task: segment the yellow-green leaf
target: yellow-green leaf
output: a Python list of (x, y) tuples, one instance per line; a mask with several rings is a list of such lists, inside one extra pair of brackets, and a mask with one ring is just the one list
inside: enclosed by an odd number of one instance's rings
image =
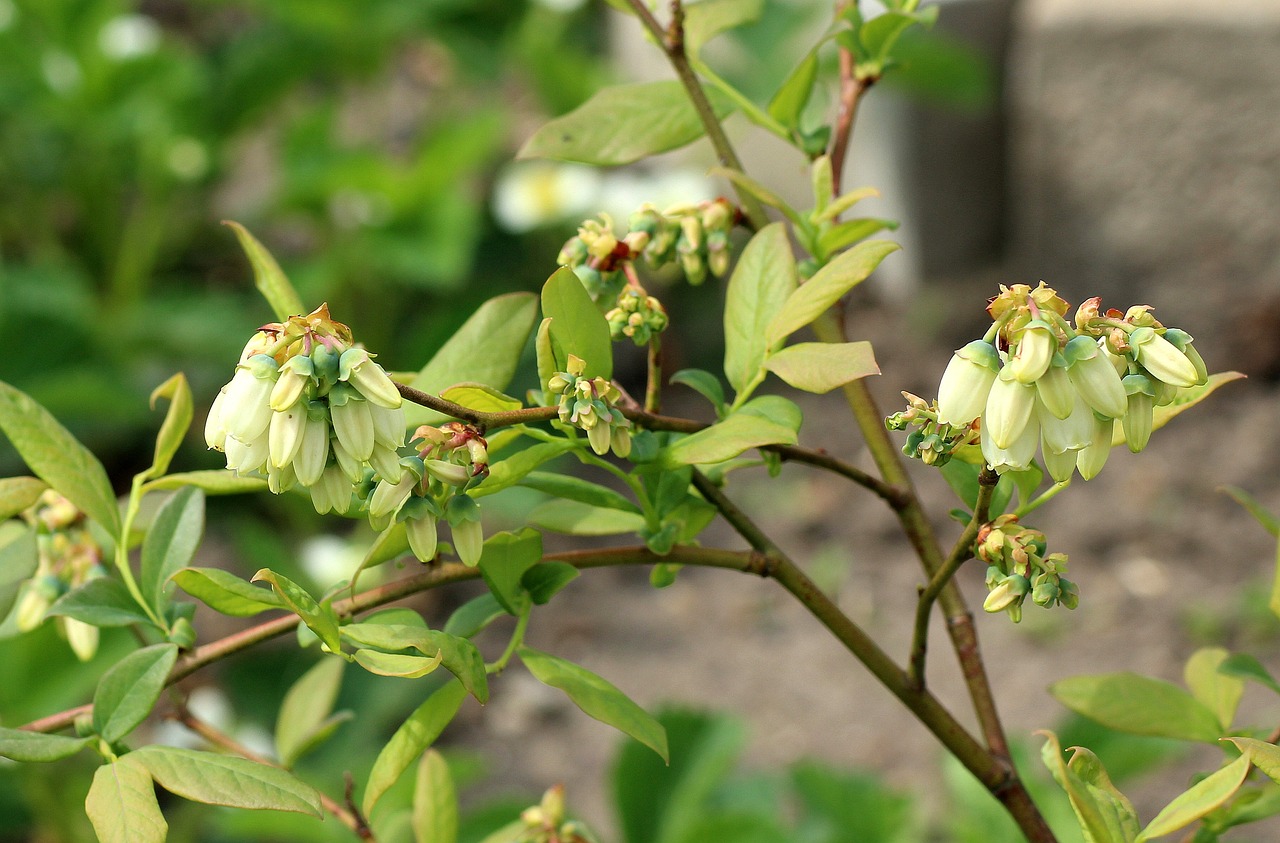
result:
[(566, 355), (575, 355), (584, 361), (584, 376), (609, 378), (612, 374), (612, 341), (608, 324), (573, 270), (563, 267), (552, 274), (542, 288), (541, 303), (544, 316), (551, 319), (549, 330), (552, 343)]
[(404, 678), (419, 678), (432, 672), (441, 664), (443, 653), (438, 651), (434, 657), (417, 656), (408, 654), (392, 654), (366, 649), (358, 649), (354, 654), (356, 662), (366, 670), (377, 675)]
[(443, 391), (441, 397), (467, 408), (483, 412), (508, 412), (519, 409), (523, 406), (520, 400), (504, 394), (499, 390), (481, 383), (468, 382), (456, 384)]
[(710, 427), (676, 441), (661, 452), (660, 461), (663, 466), (673, 468), (682, 465), (697, 465), (715, 463), (730, 459), (752, 448), (773, 444), (796, 444), (797, 437), (794, 429), (753, 414), (737, 412)]
[(1137, 838), (1138, 843), (1166, 835), (1184, 827), (1212, 811), (1224, 803), (1239, 789), (1249, 770), (1250, 758), (1247, 753), (1208, 776), (1178, 796), (1162, 809)]
[(1220, 671), (1220, 667), (1231, 654), (1221, 647), (1206, 647), (1198, 650), (1191, 656), (1184, 668), (1184, 681), (1196, 699), (1214, 712), (1223, 731), (1229, 730), (1244, 690), (1244, 682), (1239, 678)]
[(1069, 708), (1114, 729), (1128, 733), (1216, 743), (1222, 733), (1215, 713), (1185, 691), (1169, 683), (1127, 672), (1075, 677), (1057, 682), (1050, 687), (1050, 693)]
[(49, 487), (45, 482), (37, 478), (24, 476), (0, 479), (0, 521), (4, 521), (17, 515), (36, 503), (43, 491)]
[(240, 223), (232, 221), (224, 221), (224, 225), (232, 228), (253, 269), (255, 284), (272, 309), (278, 321), (283, 321), (295, 315), (305, 314), (307, 310), (285, 274), (269, 251)]
[(275, 743), (278, 757), (282, 766), (290, 769), (302, 755), (312, 748), (340, 722), (330, 716), (339, 691), (346, 662), (340, 658), (324, 657), (298, 679), (290, 688), (283, 700), (276, 720)]
[(362, 814), (369, 816), (380, 798), (396, 781), (406, 768), (431, 745), (456, 714), (466, 693), (459, 682), (451, 681), (430, 695), (397, 730), (379, 753), (369, 775), (362, 803)]
[(766, 332), (770, 345), (780, 342), (792, 333), (813, 322), (848, 292), (867, 278), (888, 255), (900, 248), (898, 244), (880, 239), (860, 243), (836, 257), (795, 290), (769, 324)]
[(765, 367), (776, 374), (793, 387), (815, 393), (824, 393), (857, 379), (880, 373), (869, 341), (830, 343), (815, 342), (794, 344), (772, 354), (765, 360)]
[(210, 495), (244, 494), (267, 490), (267, 483), (265, 479), (250, 477), (241, 477), (229, 470), (199, 470), (172, 474), (149, 481), (141, 487), (144, 492), (179, 489), (192, 485)]
[(100, 843), (165, 843), (168, 825), (159, 807), (150, 772), (130, 753), (112, 763), (104, 764), (96, 769), (86, 800), (85, 809)]
[(773, 223), (758, 232), (746, 246), (728, 283), (724, 313), (725, 353), (724, 369), (728, 380), (738, 393), (758, 382), (766, 358), (781, 340), (767, 337), (766, 326), (797, 288), (797, 273), (785, 227), (782, 223)]
[(271, 585), (273, 590), (289, 610), (298, 615), (301, 619), (333, 653), (341, 653), (340, 639), (337, 622), (332, 610), (319, 604), (306, 591), (286, 577), (264, 567), (250, 579), (254, 582), (265, 581)]
[(150, 744), (130, 754), (145, 766), (157, 783), (170, 792), (189, 800), (208, 804), (255, 810), (277, 810), (322, 816), (320, 793), (285, 770), (242, 758), (209, 752)]
[(171, 578), (178, 587), (220, 613), (236, 617), (245, 617), (255, 615), (264, 611), (289, 608), (272, 589), (258, 587), (222, 569), (191, 567), (177, 571)]
[(1048, 739), (1042, 749), (1042, 759), (1054, 778), (1067, 794), (1088, 843), (1132, 843), (1138, 832), (1138, 821), (1131, 803), (1113, 786), (1101, 765), (1090, 752), (1077, 748), (1070, 763), (1064, 763), (1061, 746), (1055, 734), (1048, 731), (1037, 732)]
[(689, 56), (697, 56), (703, 45), (722, 32), (756, 21), (763, 11), (763, 0), (704, 0), (685, 6), (684, 33), (684, 47)]
[(419, 762), (412, 805), (413, 830), (416, 843), (456, 843), (459, 819), (456, 789), (447, 764), (442, 755), (434, 749), (427, 749)]
[(193, 418), (193, 403), (191, 391), (184, 374), (179, 371), (152, 392), (150, 401), (153, 410), (158, 399), (163, 398), (168, 399), (170, 404), (156, 440), (152, 466), (144, 473), (148, 478), (162, 475), (167, 471), (171, 461), (187, 432)]

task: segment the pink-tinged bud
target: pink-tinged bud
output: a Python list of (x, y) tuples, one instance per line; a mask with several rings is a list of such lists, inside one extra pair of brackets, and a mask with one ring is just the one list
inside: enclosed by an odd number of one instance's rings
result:
[(1147, 371), (1160, 380), (1174, 386), (1184, 388), (1196, 385), (1200, 378), (1197, 368), (1187, 356), (1169, 341), (1155, 332), (1153, 328), (1141, 327), (1130, 333), (1129, 341), (1135, 352), (1137, 360)]
[(992, 344), (976, 339), (955, 352), (944, 373), (939, 387), (938, 408), (938, 418), (941, 423), (959, 426), (967, 425), (983, 413), (992, 387), (1000, 367), (999, 356)]
[(998, 448), (1007, 449), (1020, 437), (1031, 418), (1035, 403), (1036, 394), (1034, 386), (1017, 381), (1007, 366), (998, 375), (991, 387), (982, 421), (982, 436), (984, 440), (989, 439)]
[(224, 386), (213, 401), (206, 419), (204, 433), (207, 446), (211, 449), (223, 451), (227, 434), (222, 418), (222, 409), (228, 387)]
[(343, 515), (349, 508), (352, 486), (351, 482), (339, 466), (331, 463), (324, 471), (318, 481), (309, 487), (313, 504), (318, 513), (323, 515), (332, 510)]
[(1122, 420), (1122, 424), (1127, 446), (1132, 453), (1137, 453), (1144, 449), (1148, 443), (1152, 432), (1155, 401), (1153, 384), (1147, 377), (1135, 374), (1124, 377), (1124, 384), (1128, 398), (1128, 409)]
[(304, 413), (306, 419), (299, 447), (293, 459), (294, 467), (300, 484), (308, 487), (319, 481), (329, 456), (330, 429), (322, 414), (318, 419)]
[(1058, 419), (1066, 419), (1073, 411), (1078, 395), (1068, 376), (1065, 366), (1051, 365), (1036, 382), (1037, 395), (1045, 408)]
[(1057, 340), (1050, 325), (1040, 320), (1031, 320), (1023, 330), (1009, 365), (1013, 378), (1023, 384), (1033, 384), (1043, 375), (1050, 365), (1053, 355), (1057, 350)]
[(313, 367), (310, 358), (302, 355), (297, 355), (286, 361), (279, 369), (279, 377), (272, 389), (269, 402), (271, 409), (278, 412), (291, 408), (301, 399), (305, 388), (312, 382)]
[(1032, 416), (1024, 426), (1017, 439), (1012, 442), (1008, 448), (999, 448), (984, 431), (981, 440), (981, 449), (985, 462), (994, 470), (1000, 473), (1007, 471), (1019, 471), (1027, 469), (1033, 460), (1041, 439), (1038, 421)]
[(301, 405), (296, 405), (290, 409), (282, 412), (273, 413), (270, 423), (268, 440), (271, 466), (279, 468), (291, 463), (301, 446), (305, 427), (307, 422), (307, 410)]
[(1123, 416), (1127, 406), (1127, 401), (1120, 377), (1094, 341), (1086, 337), (1077, 337), (1069, 341), (1064, 352), (1068, 365), (1068, 374), (1072, 383), (1083, 398), (1095, 412), (1113, 419)]
[(330, 411), (333, 427), (336, 435), (350, 455), (361, 461), (368, 460), (372, 453), (375, 441), (374, 425), (369, 403), (355, 394), (355, 390), (338, 385), (329, 394)]
[(437, 518), (429, 513), (417, 518), (410, 518), (405, 521), (406, 532), (410, 547), (416, 558), (425, 563), (429, 563), (435, 558), (438, 542)]
[(1088, 446), (1078, 452), (1076, 466), (1082, 478), (1087, 481), (1093, 479), (1102, 469), (1106, 462), (1110, 452), (1114, 423), (1114, 419), (1101, 419), (1094, 416), (1095, 432), (1092, 440)]

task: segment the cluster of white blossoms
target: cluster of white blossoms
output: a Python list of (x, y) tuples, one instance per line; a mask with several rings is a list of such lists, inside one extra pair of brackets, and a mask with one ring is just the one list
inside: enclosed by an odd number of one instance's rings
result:
[(1100, 298), (1088, 299), (1076, 312), (1073, 324), (1065, 318), (1069, 305), (1042, 282), (1035, 290), (1026, 285), (1003, 286), (988, 308), (994, 322), (987, 335), (956, 351), (942, 378), (935, 412), (930, 421), (947, 434), (940, 439), (962, 445), (979, 437), (984, 461), (998, 472), (1027, 469), (1040, 451), (1046, 471), (1056, 482), (1066, 482), (1076, 470), (1086, 481), (1097, 475), (1108, 458), (1116, 422), (1121, 424), (1127, 445), (1135, 454), (1147, 445), (1152, 431), (1155, 408), (1174, 402), (1180, 390), (1206, 384), (1209, 374), (1188, 333), (1159, 324), (1148, 306), (1135, 306), (1123, 313), (1116, 310), (1100, 311)]

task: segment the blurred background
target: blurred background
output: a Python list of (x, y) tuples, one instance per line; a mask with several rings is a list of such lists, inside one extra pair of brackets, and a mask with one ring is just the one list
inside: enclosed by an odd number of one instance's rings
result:
[[(547, 162), (513, 162), (514, 151), (537, 126), (611, 82), (670, 77), (631, 22), (601, 4), (567, 0), (0, 0), (0, 378), (34, 395), (101, 457), (120, 490), (148, 461), (158, 419), (145, 397), (174, 371), (184, 370), (205, 407), (252, 329), (271, 318), (224, 218), (242, 222), (271, 249), (310, 305), (325, 301), (392, 370), (416, 370), (481, 301), (504, 291), (538, 289), (578, 220), (604, 209), (622, 219), (641, 202), (701, 201), (728, 190), (703, 175), (712, 161), (706, 145), (609, 173)], [(1273, 381), (1280, 373), (1280, 9), (1273, 1), (950, 0), (935, 31), (908, 45), (908, 61), (872, 91), (861, 111), (847, 186), (875, 185), (906, 249), (857, 295), (850, 333), (874, 341), (884, 375), (875, 385), (890, 412), (900, 389), (931, 395), (951, 348), (975, 336), (997, 283), (1049, 281), (1072, 303), (1101, 294), (1106, 305), (1158, 304), (1157, 317), (1191, 331), (1212, 370), (1239, 369), (1251, 377), (1160, 434), (1139, 461), (1118, 454), (1090, 495), (1064, 495), (1037, 524), (1072, 558), (1083, 607), (1071, 618), (979, 619), (1017, 737), (1061, 718), (1044, 685), (1073, 672), (1134, 668), (1173, 679), (1196, 644), (1244, 647), (1274, 662), (1280, 638), (1264, 603), (1273, 550), (1266, 535), (1215, 489), (1238, 484), (1280, 510), (1280, 446)], [(869, 805), (911, 803), (954, 823), (936, 839), (993, 841), (992, 818), (958, 777), (932, 773), (936, 794), (917, 792), (921, 763), (936, 769), (937, 748), (798, 611), (762, 586), (689, 571), (672, 590), (651, 592), (642, 572), (599, 572), (572, 585), (555, 615), (536, 620), (530, 640), (603, 673), (648, 706), (670, 699), (745, 716), (746, 726), (680, 721), (690, 741), (722, 739), (715, 764), (769, 771), (704, 794), (729, 813), (791, 788), (804, 809), (777, 808), (788, 840), (921, 840), (927, 822), (885, 815), (883, 831), (834, 838), (822, 793), (866, 793)], [(470, 710), (451, 737), (456, 773), (475, 787), (469, 805), (504, 796), (526, 805), (553, 781), (569, 781), (571, 805), (627, 843), (659, 839), (610, 805), (608, 777), (619, 741), (519, 673), (501, 679), (488, 710)], [(838, 511), (845, 489), (790, 466), (779, 481), (748, 486), (742, 498), (896, 654), (907, 647), (902, 619), (919, 577), (884, 512)], [(271, 562), (322, 588), (347, 575), (361, 552), (341, 524), (300, 546), (319, 525), (305, 500), (211, 501), (209, 560), (244, 574)], [(98, 672), (132, 642), (107, 636), (99, 659), (81, 669), (49, 628), (0, 642), (0, 723), (11, 726), (86, 698)], [(829, 5), (813, 0), (767, 2), (762, 19), (709, 45), (707, 60), (755, 100), (764, 101), (831, 19)], [(312, 658), (287, 646), (229, 664), (199, 693), (247, 743), (266, 738), (281, 696)], [(374, 750), (425, 691), (418, 684), (350, 675), (340, 703), (368, 714), (344, 727), (306, 773), (332, 790), (345, 768), (364, 775)], [(0, 766), (0, 840), (91, 841), (76, 791), (58, 768), (19, 775)], [(668, 369), (716, 363), (718, 290), (710, 284), (662, 292), (674, 317)], [(345, 839), (341, 833), (273, 817), (180, 810), (171, 819), (174, 840)], [(728, 124), (754, 176), (802, 202), (807, 164), (735, 117)], [(804, 444), (856, 450), (837, 402), (807, 401)], [(834, 106), (834, 56), (828, 56), (811, 117), (829, 119)], [(879, 781), (791, 766), (812, 755), (841, 771), (856, 764), (888, 772)], [(942, 639), (933, 642), (939, 692), (961, 699)], [(201, 410), (182, 468), (217, 466), (198, 438)], [(922, 472), (921, 486), (938, 514), (950, 506), (937, 478)], [(1172, 791), (1139, 792), (1139, 810), (1149, 817)], [(518, 522), (519, 504), (487, 513), (495, 529)], [(442, 620), (457, 597), (432, 595), (421, 604)], [(21, 471), (13, 452), (0, 442), (0, 474)], [(619, 790), (656, 774), (619, 772)]]

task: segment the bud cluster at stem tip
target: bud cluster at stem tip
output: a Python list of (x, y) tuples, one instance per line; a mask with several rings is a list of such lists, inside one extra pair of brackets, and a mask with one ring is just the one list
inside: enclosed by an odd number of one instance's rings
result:
[(613, 384), (601, 377), (589, 378), (583, 376), (585, 361), (572, 354), (568, 358), (567, 371), (555, 373), (548, 382), (548, 393), (558, 396), (558, 414), (561, 422), (573, 425), (586, 432), (591, 447), (596, 454), (603, 455), (611, 449), (617, 456), (626, 458), (631, 452), (630, 422), (614, 405), (622, 396)]
[(1115, 423), (1120, 421), (1129, 450), (1139, 453), (1149, 442), (1156, 408), (1174, 402), (1180, 391), (1208, 383), (1208, 372), (1188, 333), (1159, 324), (1148, 306), (1133, 306), (1126, 312), (1100, 310), (1099, 298), (1087, 300), (1076, 312), (1073, 322), (1067, 320), (1068, 304), (1042, 282), (1035, 290), (1024, 284), (1003, 287), (987, 308), (994, 321), (986, 336), (959, 349), (946, 368), (939, 389), (935, 422), (953, 429), (969, 426), (979, 433), (984, 461), (998, 472), (1027, 469), (1039, 450), (1046, 470), (1056, 482), (1066, 482), (1077, 470), (1086, 481), (1097, 475), (1108, 458)]
[(653, 337), (666, 329), (669, 321), (665, 310), (658, 299), (628, 285), (619, 295), (616, 306), (605, 314), (610, 330), (612, 339), (616, 342), (628, 337), (639, 347), (648, 344)]
[(1016, 515), (1006, 514), (983, 526), (978, 534), (975, 547), (977, 557), (988, 564), (985, 581), (989, 593), (982, 607), (989, 613), (1005, 611), (1016, 624), (1021, 620), (1023, 603), (1029, 594), (1036, 605), (1046, 608), (1059, 604), (1073, 610), (1078, 606), (1079, 596), (1077, 585), (1066, 578), (1067, 556), (1061, 553), (1047, 553), (1047, 543), (1043, 532), (1020, 526)]

